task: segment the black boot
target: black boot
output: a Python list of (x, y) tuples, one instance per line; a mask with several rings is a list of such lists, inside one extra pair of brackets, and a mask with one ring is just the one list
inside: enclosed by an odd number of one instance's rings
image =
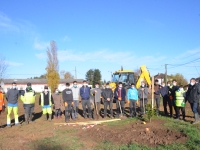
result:
[(197, 113), (194, 114), (195, 120), (192, 124), (197, 124), (199, 121), (199, 114)]

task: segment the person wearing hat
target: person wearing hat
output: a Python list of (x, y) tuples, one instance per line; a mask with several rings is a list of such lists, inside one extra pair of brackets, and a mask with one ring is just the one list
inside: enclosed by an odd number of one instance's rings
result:
[(131, 85), (131, 88), (128, 89), (127, 99), (131, 102), (129, 103), (130, 109), (130, 118), (134, 117), (132, 116), (136, 117), (136, 103), (138, 99), (138, 91), (135, 87), (135, 85), (133, 82)]
[(21, 100), (22, 100), (25, 111), (25, 123), (28, 124), (29, 122), (33, 122), (33, 114), (35, 103), (35, 99), (36, 95), (31, 86), (31, 83), (28, 83), (27, 86), (26, 90), (24, 94), (25, 95), (21, 95)]
[(66, 83), (66, 88), (67, 89), (63, 90), (62, 94), (62, 98), (64, 102), (65, 108), (65, 122), (66, 122), (70, 121), (70, 117), (72, 117), (72, 120), (76, 119), (73, 117), (76, 117), (71, 114), (74, 113), (74, 108), (73, 95), (72, 90), (70, 88), (70, 84), (68, 83)]
[(110, 114), (110, 118), (113, 118), (113, 107), (112, 109), (113, 105), (113, 92), (109, 85), (109, 83), (106, 83), (106, 87), (102, 92), (102, 96), (104, 100), (104, 118), (108, 117), (107, 116), (107, 108), (109, 104)]
[[(55, 104), (54, 103), (53, 98), (51, 93), (48, 89), (48, 86), (44, 86), (44, 91), (40, 94), (39, 101), (39, 105), (43, 106), (42, 107), (43, 115), (45, 120), (48, 120), (49, 119), (51, 122), (52, 118), (52, 110), (51, 106)], [(48, 119), (48, 114), (49, 114), (49, 118)]]
[(7, 114), (7, 126), (10, 127), (11, 127), (11, 120), (10, 115), (13, 109), (15, 121), (15, 125), (19, 125), (18, 112), (18, 102), (19, 92), (17, 88), (16, 87), (17, 84), (14, 81), (12, 84), (12, 88), (9, 90), (8, 91), (6, 95), (6, 99), (8, 102), (7, 109), (8, 107)]

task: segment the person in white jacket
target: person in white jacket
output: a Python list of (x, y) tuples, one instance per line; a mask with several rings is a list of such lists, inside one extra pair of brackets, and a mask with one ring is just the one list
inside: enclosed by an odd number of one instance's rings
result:
[(77, 85), (77, 81), (74, 81), (73, 83), (73, 87), (70, 89), (72, 89), (73, 97), (74, 107), (75, 111), (72, 113), (72, 117), (75, 119), (78, 119), (78, 115), (79, 105), (80, 89)]

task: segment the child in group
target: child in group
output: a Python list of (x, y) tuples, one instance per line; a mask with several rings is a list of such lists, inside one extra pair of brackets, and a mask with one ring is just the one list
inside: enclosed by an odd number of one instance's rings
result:
[(53, 94), (52, 92), (52, 95), (54, 102), (55, 116), (54, 116), (57, 120), (57, 118), (61, 118), (62, 112), (61, 113), (62, 99), (60, 93), (59, 95), (59, 91), (56, 87)]

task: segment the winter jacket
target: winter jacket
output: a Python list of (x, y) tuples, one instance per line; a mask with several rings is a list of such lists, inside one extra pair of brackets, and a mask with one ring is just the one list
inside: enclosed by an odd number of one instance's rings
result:
[(185, 91), (183, 89), (182, 91), (178, 90), (176, 91), (175, 92), (175, 97), (176, 95), (175, 100), (175, 105), (178, 107), (185, 107), (185, 100), (184, 95)]
[(108, 88), (105, 88), (102, 92), (102, 96), (105, 102), (106, 100), (107, 102), (107, 98), (111, 98), (110, 99), (111, 102), (113, 98), (113, 93), (112, 89)]
[(155, 84), (154, 87), (154, 98), (160, 98), (160, 94), (158, 94), (156, 93), (160, 90), (160, 86)]
[(64, 102), (73, 102), (73, 94), (71, 89), (67, 89), (63, 90), (62, 94), (62, 98)]
[(130, 100), (138, 100), (138, 90), (135, 88), (129, 88), (128, 90), (127, 99)]
[(75, 87), (70, 88), (72, 89), (73, 96), (73, 100), (79, 100), (80, 94), (80, 88), (78, 87), (75, 88)]
[(167, 86), (163, 86), (165, 87), (160, 88), (158, 92), (155, 94), (161, 94), (162, 97), (169, 96), (169, 87)]
[[(138, 89), (138, 93), (139, 99), (143, 99), (143, 97), (144, 95), (144, 98), (148, 98), (148, 88), (146, 87), (141, 87)], [(144, 88), (144, 91), (142, 91), (142, 88)]]
[(46, 105), (50, 105), (50, 107), (53, 103), (54, 104), (53, 98), (51, 93), (49, 91), (46, 95), (43, 91), (40, 95), (39, 100), (39, 105), (43, 106)]
[(200, 86), (197, 84), (196, 84), (192, 86), (190, 85), (186, 94), (187, 99), (189, 103), (196, 103), (194, 102), (199, 103), (200, 95)]
[(4, 100), (4, 95), (1, 91), (0, 93), (0, 112), (2, 110), (4, 105), (5, 105)]
[[(126, 97), (126, 90), (123, 86), (121, 89), (121, 97), (122, 99), (120, 100), (125, 101)], [(115, 88), (114, 93), (114, 98), (117, 99), (118, 99), (118, 88), (119, 87)]]
[(60, 94), (58, 93), (59, 94), (53, 93), (52, 95), (54, 102), (55, 109), (60, 109), (62, 104), (62, 99)]
[(82, 86), (80, 89), (80, 95), (83, 101), (84, 100), (90, 100), (90, 89), (87, 85), (86, 87)]
[(169, 89), (170, 93), (170, 94), (173, 98), (174, 101), (176, 96), (175, 93), (179, 88), (178, 86), (173, 86)]
[[(102, 90), (99, 88), (94, 88), (92, 91), (93, 95), (94, 93), (95, 102), (100, 102), (101, 100), (101, 96)], [(98, 93), (95, 93), (95, 89), (97, 92)]]
[(21, 99), (24, 104), (35, 104), (35, 98), (36, 96), (34, 92), (32, 91), (24, 93), (24, 95), (21, 95)]
[(12, 89), (8, 90), (8, 91), (6, 95), (6, 100), (7, 98), (8, 103), (13, 104), (14, 104), (18, 103), (19, 91), (16, 89)]

